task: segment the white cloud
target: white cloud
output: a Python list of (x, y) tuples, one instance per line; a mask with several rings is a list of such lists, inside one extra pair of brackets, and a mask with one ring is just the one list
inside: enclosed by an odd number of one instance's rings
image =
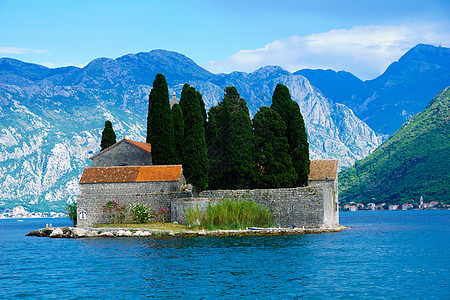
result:
[(440, 31), (438, 25), (424, 25), (418, 26), (359, 26), (347, 29), (332, 30), (328, 32), (303, 36), (292, 36), (286, 39), (273, 41), (262, 48), (251, 50), (242, 50), (232, 55), (223, 61), (209, 61), (203, 67), (213, 72), (222, 72), (239, 71), (250, 72), (267, 65), (278, 65), (292, 72), (305, 68), (343, 70), (348, 71), (363, 79), (371, 79), (381, 74), (389, 64), (397, 60), (408, 50), (419, 43), (438, 45), (441, 41), (443, 46), (448, 46), (450, 42), (450, 32), (446, 29)]
[(43, 54), (47, 54), (48, 52), (47, 50), (35, 49), (31, 49), (15, 47), (0, 47), (0, 54)]

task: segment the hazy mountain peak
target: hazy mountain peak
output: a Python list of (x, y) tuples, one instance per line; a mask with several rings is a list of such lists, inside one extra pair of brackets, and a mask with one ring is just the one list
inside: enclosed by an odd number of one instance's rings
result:
[(445, 67), (450, 67), (450, 58), (449, 60), (450, 52), (450, 48), (442, 47), (438, 47), (430, 45), (422, 44), (418, 44), (403, 55), (399, 60), (399, 62), (422, 62), (447, 66)]

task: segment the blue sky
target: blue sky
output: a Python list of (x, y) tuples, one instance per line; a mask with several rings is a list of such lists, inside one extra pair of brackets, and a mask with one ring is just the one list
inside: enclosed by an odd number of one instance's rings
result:
[(385, 0), (369, 1), (356, 0), (338, 1), (327, 0), (303, 1), (299, 0), (255, 1), (202, 1), (198, 0), (130, 1), (46, 1), (0, 0), (0, 57), (9, 57), (53, 67), (70, 65), (83, 66), (95, 58), (104, 57), (116, 58), (127, 54), (162, 49), (180, 52), (214, 73), (236, 70), (250, 72), (264, 65), (279, 65), (292, 72), (304, 68), (329, 68), (350, 71), (362, 79), (371, 79), (381, 74), (388, 65), (417, 43), (423, 43), (450, 47), (450, 1)]

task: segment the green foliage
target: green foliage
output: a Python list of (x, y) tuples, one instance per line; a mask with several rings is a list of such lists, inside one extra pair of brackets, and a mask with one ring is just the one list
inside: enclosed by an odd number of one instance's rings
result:
[(289, 146), (289, 154), (291, 157), (294, 168), (296, 170), (297, 176), (296, 186), (304, 186), (308, 185), (308, 177), (310, 170), (309, 147), (306, 130), (305, 123), (298, 104), (291, 99), (291, 96), (288, 88), (281, 84), (277, 84), (273, 94), (271, 108), (278, 112), (286, 125), (286, 130), (285, 135), (288, 140)]
[(172, 115), (174, 130), (174, 134), (175, 154), (175, 158), (174, 163), (177, 164), (181, 164), (182, 162), (182, 153), (184, 137), (184, 122), (183, 113), (180, 105), (175, 103), (172, 107)]
[(253, 165), (251, 140), (252, 134), (251, 121), (248, 108), (245, 100), (241, 98), (235, 87), (227, 87), (221, 103), (216, 107), (211, 108), (209, 114), (209, 119), (206, 130), (208, 138), (208, 153), (211, 164), (210, 180), (211, 188), (231, 189), (250, 188), (252, 165)]
[(208, 121), (206, 124), (205, 132), (205, 136), (207, 144), (207, 151), (209, 162), (209, 189), (217, 189), (220, 185), (222, 165), (222, 161), (220, 143), (221, 143), (220, 138), (218, 134), (218, 126), (216, 118), (219, 108), (216, 106), (214, 106), (209, 109), (208, 114)]
[(166, 222), (168, 217), (168, 209), (164, 208), (160, 208), (158, 212), (155, 217), (155, 218), (157, 222)]
[(149, 222), (150, 219), (154, 217), (150, 209), (149, 208), (142, 204), (134, 204), (136, 205), (131, 205), (129, 209), (131, 216), (133, 220), (134, 221), (138, 223), (145, 223)]
[(232, 200), (224, 199), (215, 205), (208, 205), (205, 215), (203, 226), (208, 229), (245, 229), (249, 227), (262, 227), (267, 228), (273, 226), (273, 217), (268, 208), (260, 206), (251, 200), (237, 198)]
[(74, 226), (77, 226), (77, 203), (75, 202), (67, 205), (66, 206), (66, 214), (72, 222)]
[(190, 227), (196, 226), (200, 226), (201, 223), (204, 222), (204, 213), (200, 212), (198, 205), (197, 205), (195, 209), (191, 207), (188, 208), (188, 212), (183, 206), (183, 211), (185, 215), (186, 219), (187, 226)]
[(195, 89), (187, 84), (185, 84), (182, 91), (180, 101), (180, 106), (183, 113), (184, 123), (184, 141), (182, 153), (183, 174), (188, 182), (201, 189), (205, 189), (208, 185), (208, 175), (209, 163), (207, 153), (207, 148), (205, 139), (204, 118), (202, 115), (202, 111), (201, 102), (199, 98), (199, 93), (196, 92)]
[(175, 160), (175, 151), (174, 132), (172, 116), (170, 106), (168, 88), (166, 80), (163, 74), (158, 73), (155, 78), (152, 89), (149, 96), (149, 108), (147, 122), (147, 137), (146, 142), (152, 144), (152, 160), (154, 165), (166, 165), (173, 164)]
[(273, 188), (290, 187), (294, 186), (297, 179), (297, 175), (292, 165), (291, 157), (289, 155), (289, 144), (285, 136), (286, 126), (280, 116), (275, 110), (263, 106), (255, 115), (253, 121), (253, 150), (255, 166), (254, 183), (257, 188)]
[(393, 135), (370, 155), (353, 166), (339, 173), (339, 194), (341, 202), (345, 204), (350, 201), (361, 202), (366, 204), (370, 202), (378, 203), (397, 204), (416, 202), (423, 196), (424, 202), (436, 201), (450, 203), (450, 151), (450, 88), (446, 88), (437, 95), (424, 111), (413, 117), (407, 122)]
[(206, 107), (204, 102), (203, 99), (202, 94), (198, 91), (196, 91), (196, 95), (200, 105), (201, 111), (201, 115), (203, 120), (203, 124), (204, 128), (206, 127), (207, 117)]
[(184, 214), (185, 213), (188, 226), (197, 226), (211, 230), (220, 229), (245, 229), (249, 227), (260, 227), (267, 228), (273, 226), (273, 216), (268, 208), (258, 205), (252, 200), (236, 198), (231, 199), (222, 199), (218, 204), (209, 204), (205, 213), (202, 213), (197, 206), (195, 209), (191, 207), (188, 209), (188, 213), (183, 207)]
[(115, 219), (119, 222), (117, 223), (123, 223), (126, 217), (127, 211), (128, 209), (127, 205), (120, 205), (117, 201), (111, 200), (102, 206), (104, 212), (110, 221), (110, 223), (115, 223)]
[(101, 146), (101, 150), (103, 150), (107, 148), (116, 143), (116, 136), (112, 126), (111, 120), (110, 122), (109, 120), (105, 122), (105, 127), (102, 133)]

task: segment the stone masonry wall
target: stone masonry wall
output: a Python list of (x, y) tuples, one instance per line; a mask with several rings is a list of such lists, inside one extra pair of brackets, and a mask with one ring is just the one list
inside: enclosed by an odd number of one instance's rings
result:
[(113, 147), (106, 150), (92, 159), (92, 167), (124, 166), (131, 165), (139, 166), (140, 165), (152, 165), (152, 158), (151, 153), (145, 151), (137, 147), (126, 142), (122, 142), (114, 147)]
[[(78, 224), (79, 227), (89, 227), (96, 224), (105, 223), (109, 222), (106, 215), (103, 212), (103, 206), (109, 201), (114, 200), (123, 205), (137, 204), (141, 203), (148, 207), (156, 214), (160, 208), (165, 208), (169, 210), (168, 215), (170, 219), (170, 208), (172, 202), (179, 198), (187, 198), (192, 196), (191, 192), (178, 192), (178, 182), (137, 182), (132, 183), (114, 183), (92, 184), (80, 184), (80, 193), (77, 200)], [(84, 211), (86, 219), (80, 217)], [(131, 221), (129, 218), (127, 221)], [(164, 190), (164, 192), (159, 191)]]
[[(234, 190), (204, 191), (198, 196), (202, 199), (208, 199), (211, 201), (219, 201), (224, 198), (228, 198), (233, 199), (233, 197), (252, 199), (260, 205), (268, 207), (273, 214), (275, 227), (291, 227), (294, 223), (297, 227), (316, 228), (324, 226), (331, 227), (331, 224), (325, 220), (324, 203), (330, 201), (322, 186), (316, 186), (312, 187), (304, 187), (284, 189), (269, 189), (247, 190)], [(172, 211), (175, 215), (180, 208), (189, 206), (187, 199), (181, 199), (172, 204)], [(192, 208), (199, 202), (192, 202)]]
[(322, 180), (309, 180), (309, 187), (315, 186), (319, 186), (323, 188), (325, 195), (325, 199), (330, 199), (324, 202), (324, 225), (327, 227), (333, 227), (339, 225), (339, 219), (338, 196), (338, 185), (337, 180), (329, 180), (326, 179)]
[[(315, 183), (308, 187), (304, 187), (285, 189), (234, 190), (202, 191), (198, 197), (193, 197), (191, 192), (168, 191), (160, 192), (162, 187), (169, 187), (165, 183), (145, 182), (138, 183), (81, 184), (78, 199), (78, 227), (89, 227), (96, 224), (109, 222), (101, 207), (111, 200), (127, 205), (141, 203), (152, 209), (156, 213), (161, 207), (169, 210), (169, 221), (186, 222), (183, 207), (187, 210), (198, 206), (201, 211), (205, 211), (208, 204), (218, 202), (225, 198), (232, 199), (236, 197), (251, 199), (260, 205), (266, 206), (274, 214), (274, 227), (291, 227), (294, 223), (297, 227), (314, 228), (324, 227), (329, 228), (339, 225), (339, 217), (337, 209), (337, 194), (333, 191), (334, 183)], [(80, 219), (80, 213), (86, 212), (86, 220)]]

